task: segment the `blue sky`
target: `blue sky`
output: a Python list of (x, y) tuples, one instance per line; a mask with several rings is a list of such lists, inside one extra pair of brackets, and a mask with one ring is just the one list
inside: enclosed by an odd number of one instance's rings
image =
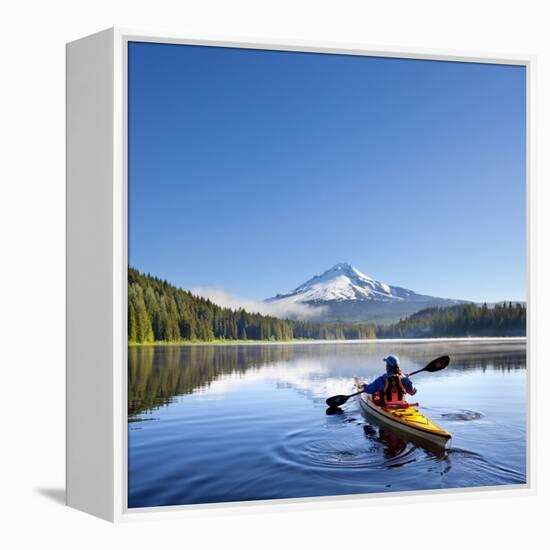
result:
[(339, 262), (347, 261), (365, 273), (390, 284), (441, 297), (491, 301), (525, 299), (525, 68), (512, 66), (138, 43), (129, 46), (129, 264), (185, 288), (216, 287), (238, 296), (259, 300), (290, 289)]

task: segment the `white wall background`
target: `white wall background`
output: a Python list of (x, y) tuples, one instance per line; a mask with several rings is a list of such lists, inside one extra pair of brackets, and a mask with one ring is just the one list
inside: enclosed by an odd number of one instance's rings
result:
[[(548, 22), (544, 1), (338, 0), (173, 0), (4, 1), (0, 6), (0, 153), (0, 258), (1, 264), (0, 333), (2, 341), (0, 391), (2, 408), (0, 464), (1, 545), (5, 548), (160, 548), (167, 545), (207, 548), (278, 548), (285, 547), (338, 548), (379, 545), (375, 529), (395, 519), (402, 530), (402, 546), (416, 548), (508, 548), (544, 544), (548, 502), (548, 426), (540, 414), (536, 438), (539, 460), (539, 488), (537, 497), (507, 498), (454, 498), (433, 502), (417, 498), (413, 504), (356, 505), (342, 509), (229, 514), (212, 517), (114, 526), (61, 506), (64, 472), (64, 43), (112, 25), (155, 31), (240, 37), (356, 42), (371, 46), (413, 47), (494, 53), (532, 53), (538, 56), (537, 134), (539, 194), (536, 205), (540, 215), (548, 209), (550, 61)], [(538, 268), (538, 378), (541, 403), (548, 380), (544, 358), (548, 356), (548, 271), (548, 222), (539, 215)]]

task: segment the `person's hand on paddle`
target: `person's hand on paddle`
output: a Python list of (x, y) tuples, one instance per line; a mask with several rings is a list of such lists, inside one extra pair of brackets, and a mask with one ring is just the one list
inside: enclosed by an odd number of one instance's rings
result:
[[(415, 395), (417, 392), (417, 390), (412, 384), (410, 390), (406, 390), (409, 395)], [(404, 373), (403, 376), (408, 379), (410, 377), (410, 373), (408, 372), (406, 373)]]

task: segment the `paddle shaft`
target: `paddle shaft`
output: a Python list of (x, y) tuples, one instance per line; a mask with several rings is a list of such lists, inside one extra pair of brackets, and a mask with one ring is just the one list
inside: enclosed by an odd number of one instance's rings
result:
[(425, 367), (423, 368), (408, 374), (409, 377), (418, 373), (422, 372), (427, 368)]
[[(364, 390), (360, 390), (360, 391), (353, 393), (349, 395), (341, 395), (330, 398), (326, 401), (329, 406), (336, 406), (342, 405), (346, 402), (351, 398), (356, 396), (364, 392)], [(339, 404), (337, 405), (330, 405), (330, 401), (336, 399), (334, 398), (338, 398)], [(410, 374), (414, 374), (421, 371), (417, 371), (415, 373)]]

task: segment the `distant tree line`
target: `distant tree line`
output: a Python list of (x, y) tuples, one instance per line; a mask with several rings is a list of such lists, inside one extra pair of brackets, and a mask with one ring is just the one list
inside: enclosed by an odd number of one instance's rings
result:
[(281, 341), (295, 339), (371, 339), (376, 337), (376, 328), (374, 324), (317, 323), (285, 319), (248, 312), (243, 309), (235, 310), (218, 306), (208, 299), (196, 296), (187, 291), (176, 288), (166, 281), (149, 275), (145, 275), (130, 267), (128, 273), (128, 337), (130, 343), (230, 340), (264, 340)]
[(448, 307), (433, 307), (422, 310), (394, 324), (387, 326), (378, 326), (377, 331), (377, 338), (406, 338), (439, 337), (498, 336), (526, 336), (526, 306), (520, 303), (504, 302), (489, 308), (486, 303), (481, 306), (474, 304), (465, 304)]
[(377, 327), (370, 323), (355, 324), (347, 323), (319, 323), (277, 318), (261, 314), (221, 307), (209, 300), (177, 288), (165, 281), (129, 268), (128, 275), (128, 337), (130, 343), (179, 342), (225, 340), (263, 340), (280, 341), (298, 339), (322, 339), (349, 340), (383, 338), (461, 337), (476, 336), (524, 336), (526, 332), (526, 308), (524, 304), (507, 302), (488, 307), (487, 305), (463, 304), (457, 306), (428, 308), (390, 325)]

